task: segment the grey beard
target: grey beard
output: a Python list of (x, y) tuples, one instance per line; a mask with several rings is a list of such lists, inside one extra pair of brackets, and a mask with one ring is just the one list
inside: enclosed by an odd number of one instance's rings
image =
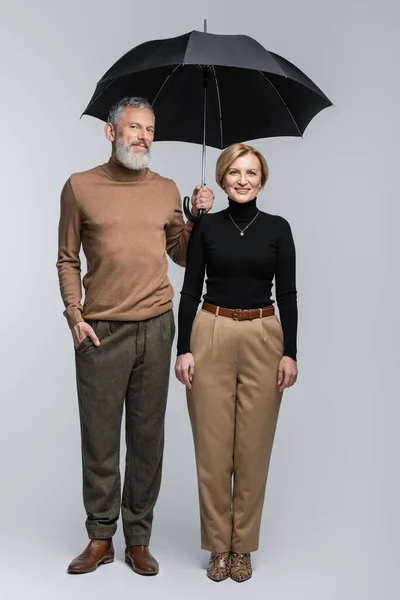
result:
[(142, 153), (138, 154), (131, 150), (131, 144), (125, 144), (117, 138), (115, 149), (115, 154), (117, 159), (122, 165), (128, 169), (133, 170), (139, 170), (147, 168), (149, 163), (150, 155), (150, 151), (146, 151)]

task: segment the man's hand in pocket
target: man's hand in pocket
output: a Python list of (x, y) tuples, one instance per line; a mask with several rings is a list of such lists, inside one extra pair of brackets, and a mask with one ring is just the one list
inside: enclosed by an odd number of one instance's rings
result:
[(74, 344), (74, 348), (77, 348), (83, 341), (86, 337), (90, 337), (90, 338), (95, 346), (99, 346), (100, 342), (96, 334), (91, 326), (87, 323), (83, 321), (76, 324), (71, 330)]

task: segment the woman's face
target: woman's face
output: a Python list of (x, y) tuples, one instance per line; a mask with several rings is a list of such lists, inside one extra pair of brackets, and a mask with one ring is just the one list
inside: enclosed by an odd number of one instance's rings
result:
[(256, 155), (249, 153), (233, 161), (229, 167), (223, 179), (223, 187), (228, 196), (233, 200), (239, 203), (246, 203), (256, 198), (261, 186), (261, 181), (262, 175), (260, 162)]

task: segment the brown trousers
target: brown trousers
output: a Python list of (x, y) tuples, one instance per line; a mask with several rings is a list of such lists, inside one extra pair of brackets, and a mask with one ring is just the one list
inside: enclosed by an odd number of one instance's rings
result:
[(282, 395), (277, 388), (277, 372), (283, 349), (283, 333), (278, 319), (275, 315), (249, 321), (237, 321), (201, 310), (196, 317), (192, 328), (191, 347), (195, 362), (195, 371), (192, 390), (187, 391), (188, 406), (194, 440), (199, 491), (201, 524), (201, 540), (203, 549), (218, 552), (232, 551), (245, 553), (257, 550), (263, 503), (270, 458)]
[[(96, 348), (88, 337), (75, 350), (77, 382), (81, 425), (84, 503), (87, 515), (86, 526), (89, 537), (103, 539), (112, 537), (116, 531), (119, 514), (121, 508), (125, 540), (127, 545), (149, 545), (154, 509), (160, 488), (164, 442), (164, 419), (167, 397), (170, 366), (171, 346), (175, 329), (172, 309), (162, 315), (142, 321), (130, 322), (104, 321), (90, 321), (101, 343)], [(123, 492), (121, 499), (120, 454), (120, 442), (122, 415), (125, 406), (126, 460)]]

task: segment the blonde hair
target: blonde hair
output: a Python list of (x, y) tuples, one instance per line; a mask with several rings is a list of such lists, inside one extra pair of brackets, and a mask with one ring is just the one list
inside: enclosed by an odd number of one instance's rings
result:
[(268, 165), (262, 153), (252, 146), (240, 143), (236, 143), (229, 146), (222, 152), (217, 161), (216, 168), (216, 182), (223, 190), (223, 180), (231, 164), (238, 158), (250, 154), (254, 154), (259, 160), (261, 167), (261, 190), (265, 185), (269, 176), (269, 170)]

